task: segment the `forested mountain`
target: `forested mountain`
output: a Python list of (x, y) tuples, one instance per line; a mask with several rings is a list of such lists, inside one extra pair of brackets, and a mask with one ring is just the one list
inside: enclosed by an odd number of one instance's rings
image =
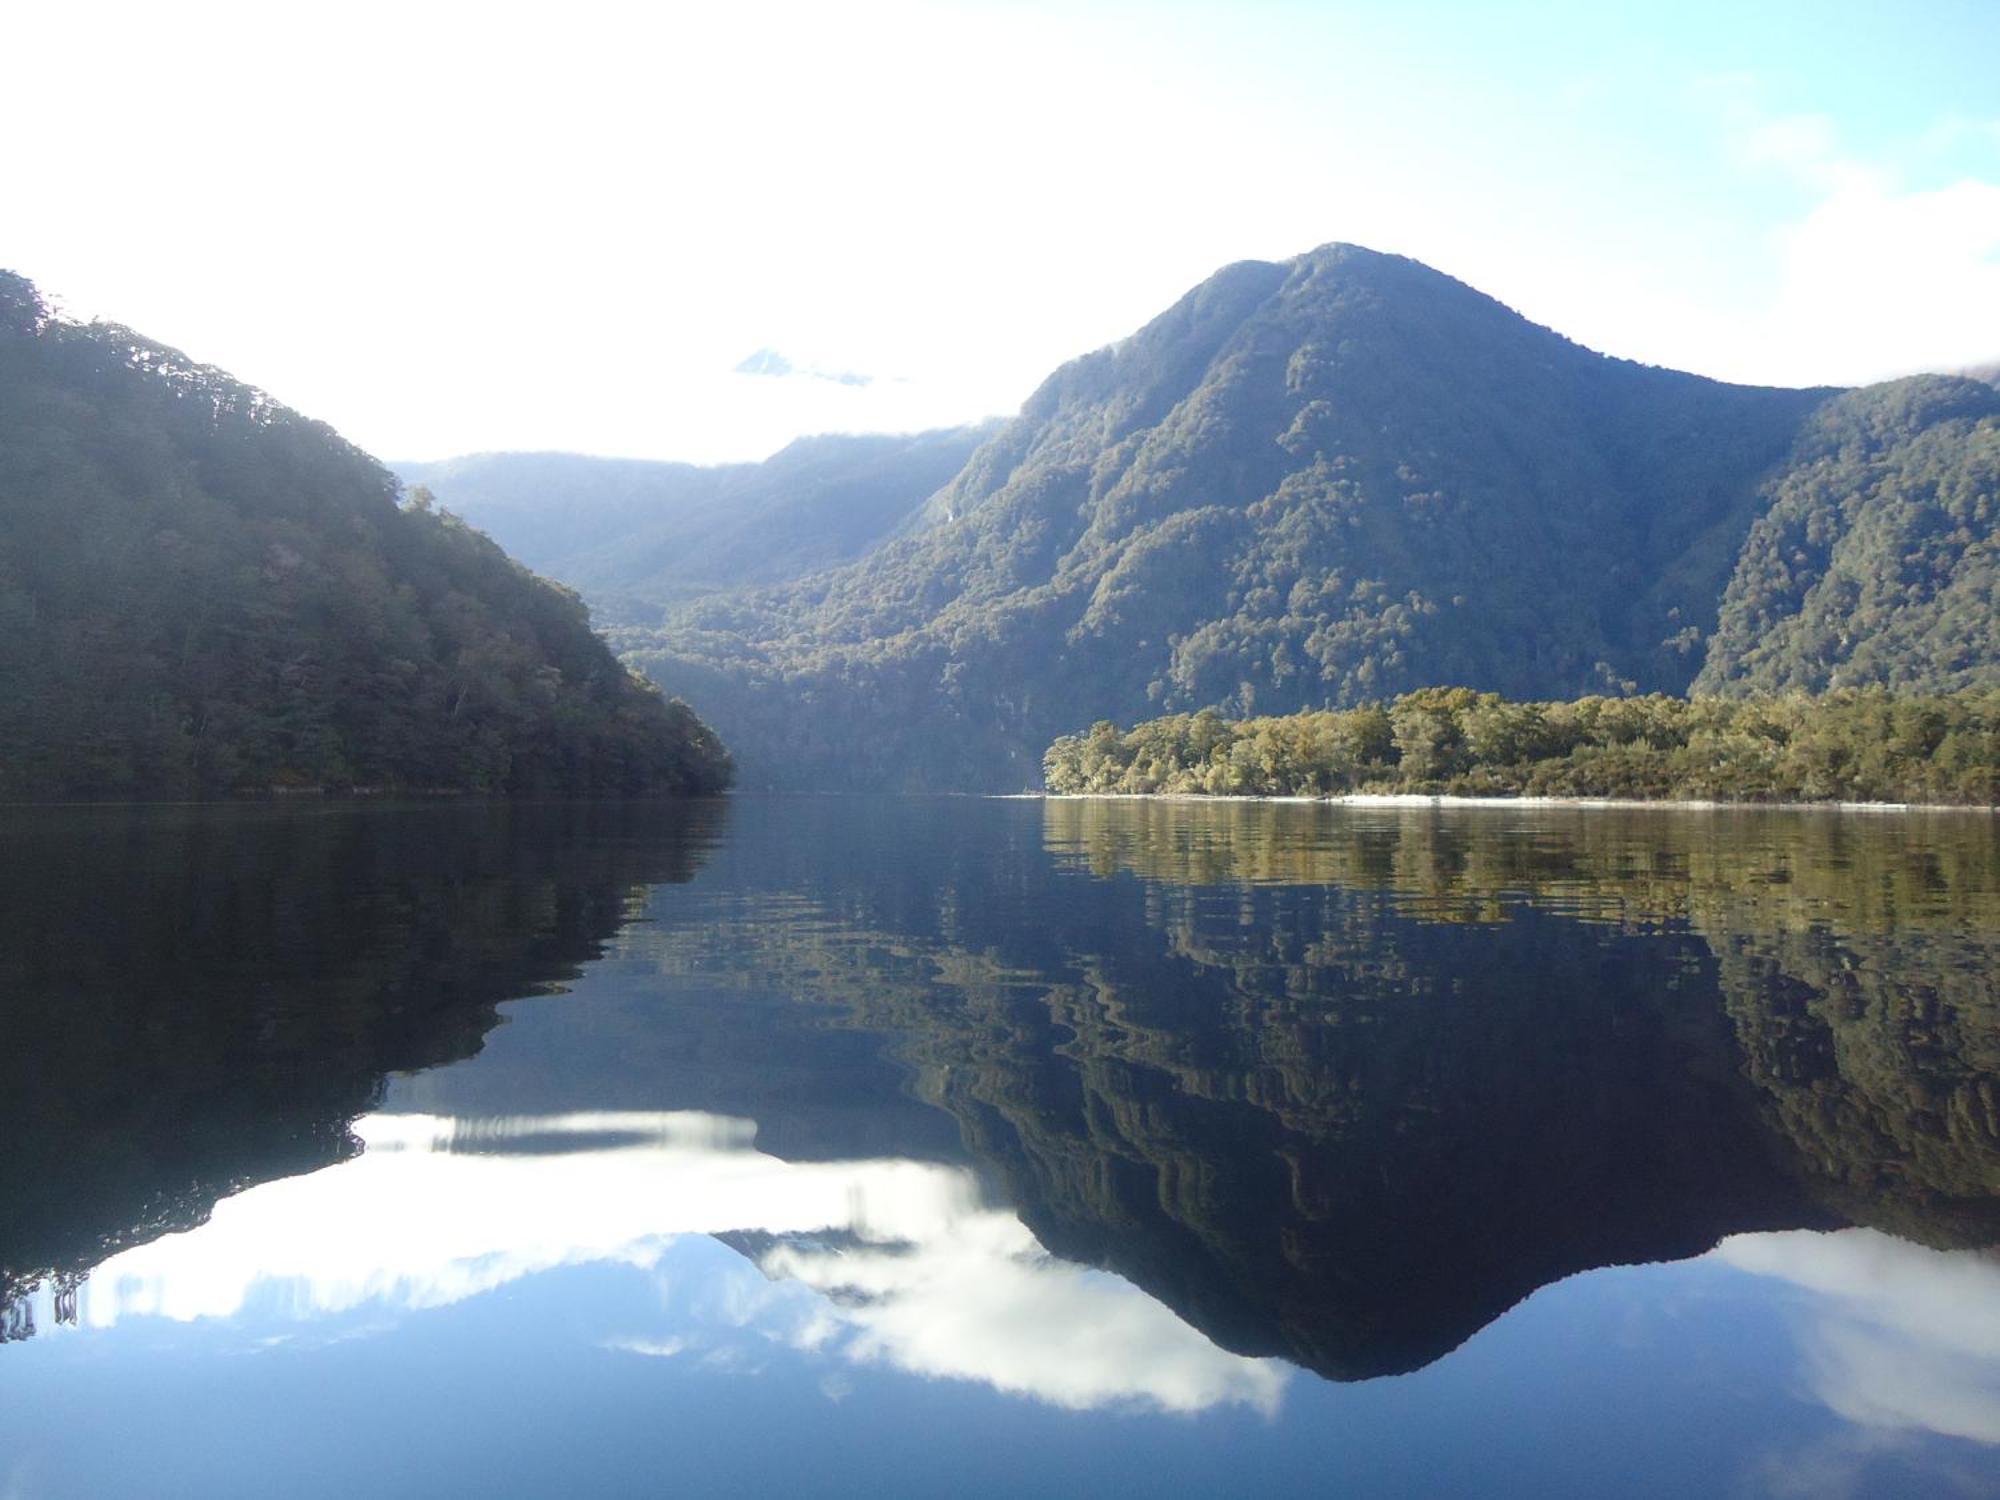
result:
[(1743, 538), (1761, 510), (1758, 480), (1786, 454), (1800, 423), (1829, 393), (1744, 388), (1598, 356), (1419, 263), (1337, 244), (1285, 263), (1229, 266), (1130, 339), (1064, 366), (927, 507), (928, 528), (844, 569), (764, 594), (701, 602), (674, 614), (654, 641), (623, 636), (644, 666), (684, 682), (762, 775), (806, 752), (816, 779), (942, 786), (1031, 785), (1047, 738), (1099, 718), (1214, 705), (1239, 713), (1357, 702), (1443, 682), (1527, 696), (1687, 688)]
[(498, 453), (395, 466), (404, 481), (430, 487), (443, 504), (486, 531), (523, 563), (586, 593), (602, 615), (655, 620), (660, 606), (727, 589), (783, 582), (861, 557), (907, 523), (925, 500), (954, 476), (997, 423), (901, 435), (829, 435), (798, 439), (764, 462), (709, 467), (553, 453)]
[(1769, 486), (1770, 506), (1752, 529), (1722, 602), (1720, 622), (1695, 690), (1717, 694), (1872, 685), (1953, 690), (2000, 682), (2000, 389), (1965, 378), (1921, 376), (1851, 393), (1825, 405), (1808, 422), (1785, 469)]
[(594, 633), (578, 598), (529, 574), (480, 533), (420, 502), (400, 507), (395, 477), (327, 427), (123, 327), (56, 320), (26, 279), (0, 272), (0, 703), (0, 799), (78, 796), (179, 796), (277, 788), (350, 787), (554, 794), (717, 791), (728, 782), (729, 760), (705, 725), (623, 668)]
[[(926, 505), (918, 528), (852, 565), (778, 587), (686, 603), (654, 630), (615, 630), (613, 642), (712, 716), (758, 783), (1011, 789), (1039, 782), (1042, 746), (1093, 721), (1214, 707), (1235, 715), (1379, 702), (1426, 686), (1459, 685), (1531, 700), (1722, 688), (1763, 663), (1748, 638), (1822, 604), (1806, 596), (1792, 532), (1804, 526), (1819, 547), (1836, 511), (1853, 533), (1834, 570), (1844, 580), (1886, 536), (1826, 486), (1878, 482), (1925, 553), (1894, 564), (1904, 594), (1877, 587), (1863, 622), (1882, 647), (1845, 646), (1840, 682), (1957, 687), (2000, 680), (2000, 658), (1972, 637), (1966, 601), (1981, 587), (1993, 486), (1966, 443), (1993, 392), (1961, 379), (1928, 376), (1859, 394), (1736, 386), (1595, 354), (1418, 262), (1337, 244), (1284, 263), (1228, 266), (1128, 340), (1065, 365)], [(1812, 672), (1774, 666), (1755, 685), (1813, 684)], [(1889, 617), (1922, 594), (1930, 624)], [(1959, 498), (1918, 502), (1924, 485)]]

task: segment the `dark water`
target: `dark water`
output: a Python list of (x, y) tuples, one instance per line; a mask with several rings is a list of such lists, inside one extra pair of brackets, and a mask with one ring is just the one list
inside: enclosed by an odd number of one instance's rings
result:
[(1986, 816), (1395, 809), (933, 800), (747, 800), (697, 808), (256, 808), (0, 811), (0, 1498), (135, 1495), (1993, 1495), (2000, 1480), (2000, 833)]

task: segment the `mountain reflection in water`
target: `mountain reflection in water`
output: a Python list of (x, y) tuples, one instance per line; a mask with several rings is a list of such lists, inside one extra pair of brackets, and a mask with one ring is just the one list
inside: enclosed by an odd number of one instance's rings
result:
[[(838, 1365), (961, 1380), (1068, 1409), (1282, 1412), (1297, 1400), (1293, 1365), (1339, 1381), (1424, 1370), (1538, 1291), (1567, 1306), (1576, 1272), (1680, 1259), (1767, 1289), (1798, 1341), (1791, 1384), (1852, 1430), (2000, 1444), (2000, 999), (2000, 837), (1988, 817), (826, 799), (690, 808), (243, 810), (39, 815), (1, 832), (0, 973), (8, 1032), (0, 1276), (13, 1333), (240, 1320), (257, 1332), (361, 1313), (395, 1322), (583, 1265), (619, 1266), (676, 1290), (595, 1339), (632, 1357), (716, 1354), (734, 1329)], [(700, 1236), (736, 1252), (706, 1299), (684, 1294), (682, 1260)]]

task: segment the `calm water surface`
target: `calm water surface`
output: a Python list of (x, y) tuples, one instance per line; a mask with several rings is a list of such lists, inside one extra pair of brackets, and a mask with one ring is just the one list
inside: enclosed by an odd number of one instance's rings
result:
[(1427, 809), (949, 800), (740, 800), (730, 805), (0, 811), (0, 1497), (474, 1495), (2000, 1495), (2000, 834), (1987, 816)]

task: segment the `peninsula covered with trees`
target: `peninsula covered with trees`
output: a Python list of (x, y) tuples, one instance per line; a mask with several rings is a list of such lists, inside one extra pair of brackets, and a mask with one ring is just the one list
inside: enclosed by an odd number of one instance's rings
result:
[(331, 431), (252, 388), (120, 326), (58, 319), (26, 278), (0, 271), (0, 704), (0, 799), (192, 797), (276, 790), (337, 789), (537, 795), (704, 794), (727, 786), (732, 762), (699, 718), (622, 666), (595, 633), (579, 597), (528, 572), (485, 537), (414, 492), (407, 503), (389, 471)]
[(1570, 702), (1519, 702), (1455, 687), (1412, 692), (1383, 705), (1231, 721), (1212, 711), (1162, 717), (1122, 731), (1108, 720), (1054, 742), (1044, 760), (1050, 792), (1325, 797), (1363, 793), (1751, 801), (1870, 801), (1992, 805), (2000, 802), (2000, 688), (1899, 697), (1879, 688), (1744, 698), (1590, 697)]

